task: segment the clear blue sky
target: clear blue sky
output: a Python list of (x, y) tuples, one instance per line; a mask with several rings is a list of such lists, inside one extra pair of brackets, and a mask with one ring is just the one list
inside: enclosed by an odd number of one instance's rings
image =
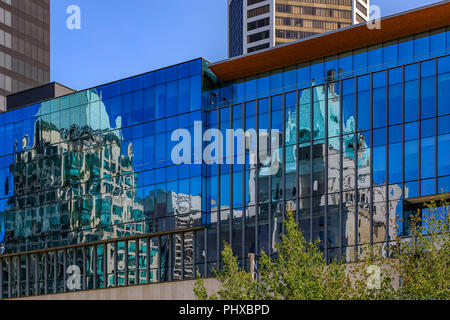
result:
[[(227, 0), (51, 0), (51, 79), (78, 90), (98, 85), (192, 59), (202, 57), (210, 61), (219, 61), (227, 58)], [(371, 0), (372, 4), (379, 5), (384, 16), (440, 1), (434, 0)], [(66, 26), (66, 21), (69, 16), (66, 12), (67, 7), (74, 4), (81, 8), (81, 30), (69, 30)]]

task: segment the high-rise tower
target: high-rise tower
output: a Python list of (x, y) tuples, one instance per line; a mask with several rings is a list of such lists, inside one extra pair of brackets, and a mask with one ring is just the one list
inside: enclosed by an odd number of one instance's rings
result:
[(232, 57), (257, 51), (312, 36), (316, 34), (323, 33), (367, 21), (369, 20), (369, 0), (228, 0), (229, 10), (228, 14), (229, 56)]
[(25, 90), (49, 82), (50, 78), (50, 0), (0, 0), (0, 112), (6, 111), (6, 96), (10, 94)]

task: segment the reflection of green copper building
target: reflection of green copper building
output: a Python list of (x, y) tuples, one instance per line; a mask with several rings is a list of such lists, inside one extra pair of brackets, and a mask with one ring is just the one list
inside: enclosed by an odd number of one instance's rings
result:
[[(363, 24), (259, 53), (215, 63), (199, 59), (0, 114), (0, 227), (0, 241), (3, 251), (0, 257), (0, 293), (2, 298), (74, 291), (68, 283), (67, 267), (78, 266), (82, 276), (80, 290), (109, 288), (192, 279), (197, 269), (204, 276), (211, 275), (211, 268), (220, 261), (219, 253), (225, 240), (230, 244), (242, 267), (248, 268), (248, 254), (263, 251), (276, 255), (275, 243), (280, 239), (286, 208), (292, 209), (307, 240), (321, 240), (321, 249), (328, 260), (336, 257), (346, 262), (354, 261), (363, 244), (374, 244), (387, 256), (394, 237), (408, 235), (408, 224), (396, 218), (408, 218), (411, 213), (423, 209), (423, 203), (450, 192), (450, 56), (450, 2), (445, 2), (382, 20), (382, 30), (370, 30)], [(212, 129), (266, 130), (272, 134), (246, 136), (245, 163), (190, 163), (174, 165), (171, 150), (181, 141), (172, 141), (173, 131), (184, 127), (194, 138), (198, 121), (202, 121), (202, 132)], [(270, 144), (266, 160), (256, 156), (262, 140)], [(188, 149), (194, 154), (213, 142), (205, 140), (201, 147), (193, 140)], [(274, 162), (280, 170), (272, 171)]]

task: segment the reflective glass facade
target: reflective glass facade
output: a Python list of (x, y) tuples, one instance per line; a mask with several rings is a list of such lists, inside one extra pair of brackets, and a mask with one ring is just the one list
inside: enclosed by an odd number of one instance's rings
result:
[[(242, 266), (248, 268), (247, 254), (263, 251), (276, 255), (275, 244), (283, 230), (282, 221), (287, 208), (292, 209), (307, 239), (321, 239), (321, 249), (328, 260), (337, 257), (349, 262), (355, 259), (363, 244), (375, 244), (386, 254), (396, 231), (407, 236), (408, 228), (398, 218), (406, 218), (419, 207), (417, 199), (450, 191), (450, 29), (445, 28), (390, 42), (224, 84), (209, 70), (207, 61), (200, 59), (0, 114), (0, 241), (1, 245), (0, 268), (1, 298), (71, 291), (69, 266), (77, 266), (81, 273), (81, 285), (74, 290), (101, 288), (193, 278), (197, 267), (203, 276), (210, 274), (213, 265), (219, 262), (224, 240), (230, 243)], [(201, 132), (211, 129), (276, 130), (267, 139), (269, 150), (267, 159), (252, 164), (253, 150), (260, 148), (264, 136), (250, 135), (244, 139), (248, 148), (236, 149), (230, 160), (220, 152), (214, 164), (174, 164), (172, 152), (179, 141), (172, 141), (174, 130), (183, 128), (195, 138), (197, 121), (202, 121)], [(230, 145), (215, 137), (219, 149), (226, 150)], [(199, 150), (194, 138), (188, 149), (195, 155)], [(213, 138), (201, 142), (202, 149), (207, 151)], [(279, 170), (271, 171), (272, 163), (279, 164)]]

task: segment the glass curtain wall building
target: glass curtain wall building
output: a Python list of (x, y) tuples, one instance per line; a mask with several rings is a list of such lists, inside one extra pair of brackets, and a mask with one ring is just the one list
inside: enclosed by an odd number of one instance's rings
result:
[[(0, 115), (0, 196), (0, 278), (2, 298), (117, 287), (194, 278), (196, 270), (208, 277), (214, 264), (219, 264), (224, 241), (230, 244), (242, 267), (248, 268), (248, 254), (263, 251), (276, 255), (275, 245), (283, 231), (282, 222), (287, 210), (292, 210), (306, 238), (312, 241), (320, 239), (322, 252), (328, 260), (337, 257), (346, 262), (354, 262), (363, 244), (373, 244), (388, 256), (390, 243), (397, 234), (408, 236), (407, 218), (422, 207), (424, 200), (450, 192), (450, 28), (446, 17), (438, 28), (420, 25), (410, 29), (409, 34), (364, 46), (359, 41), (353, 48), (290, 65), (254, 73), (251, 68), (258, 68), (258, 60), (268, 63), (264, 54), (211, 64), (199, 59), (8, 112)], [(252, 131), (266, 130), (266, 135), (244, 134), (245, 148), (232, 146), (218, 135), (208, 137), (208, 129)], [(191, 152), (191, 160), (175, 166), (173, 153), (180, 140), (173, 137), (174, 130), (182, 128), (193, 137), (185, 151)], [(198, 162), (197, 154), (205, 155), (214, 141), (216, 146), (215, 163)], [(431, 14), (450, 15), (450, 2), (431, 7)], [(66, 270), (74, 266), (81, 272), (80, 284), (70, 281), (72, 274)], [(229, 68), (252, 59), (254, 66), (233, 70)], [(268, 146), (267, 157), (254, 156), (262, 149), (263, 140)], [(279, 56), (290, 47), (271, 49)], [(396, 25), (401, 25), (401, 16), (391, 18)], [(310, 39), (293, 45), (311, 45)], [(416, 11), (424, 16), (429, 8)], [(355, 32), (364, 26), (344, 31)]]

